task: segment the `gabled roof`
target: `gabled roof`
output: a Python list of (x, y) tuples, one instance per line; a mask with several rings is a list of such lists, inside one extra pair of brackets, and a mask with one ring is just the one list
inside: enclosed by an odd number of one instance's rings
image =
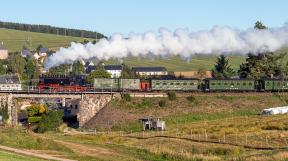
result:
[(166, 71), (168, 70), (164, 67), (132, 67), (132, 70), (135, 72), (159, 72)]
[(43, 47), (39, 49), (41, 50), (38, 52), (42, 53), (46, 53), (50, 50), (47, 48)]
[(27, 57), (31, 57), (33, 55), (30, 50), (26, 49), (22, 49), (21, 54), (22, 56)]
[(0, 50), (7, 50), (3, 44), (3, 43), (4, 42), (0, 43)]
[(88, 65), (90, 66), (87, 66), (86, 71), (85, 69), (86, 73), (90, 73), (95, 70), (96, 70), (97, 66), (93, 65), (93, 66)]
[(17, 75), (0, 75), (0, 84), (19, 84), (20, 82), (19, 76)]
[(105, 65), (104, 68), (106, 70), (122, 70), (123, 68), (123, 66), (121, 65)]

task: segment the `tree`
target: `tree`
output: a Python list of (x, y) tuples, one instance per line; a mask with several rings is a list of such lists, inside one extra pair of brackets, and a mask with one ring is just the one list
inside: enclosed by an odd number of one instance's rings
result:
[(39, 53), (41, 49), (42, 47), (43, 49), (43, 45), (41, 44), (39, 44), (36, 49), (36, 52)]
[(286, 70), (286, 64), (282, 61), (285, 59), (283, 59), (286, 54), (286, 53), (275, 54), (271, 52), (268, 52), (264, 53), (260, 53), (256, 55), (250, 53), (246, 59), (246, 62), (240, 65), (240, 68), (238, 72), (241, 79), (242, 78), (250, 78), (257, 79), (264, 78), (283, 77)]
[(124, 64), (122, 64), (122, 68), (123, 66), (121, 74), (121, 78), (135, 78), (135, 75), (133, 71), (132, 71), (130, 67)]
[(25, 68), (26, 62), (24, 58), (23, 58), (19, 52), (14, 52), (16, 53), (10, 53), (8, 57), (8, 71), (6, 72), (11, 73), (18, 73), (22, 78), (25, 70)]
[(53, 111), (49, 111), (48, 114), (43, 116), (39, 123), (38, 132), (42, 133), (47, 131), (54, 130), (58, 127), (63, 123), (63, 118), (64, 114), (63, 110), (51, 110)]
[(72, 68), (72, 74), (74, 75), (78, 75), (83, 74), (85, 69), (84, 70), (84, 65), (79, 61), (77, 61), (73, 63)]
[(98, 69), (90, 73), (87, 77), (87, 81), (91, 83), (93, 83), (94, 78), (111, 78), (111, 74), (106, 71), (103, 69)]
[(267, 29), (267, 28), (261, 21), (257, 21), (254, 26), (254, 29), (262, 30), (263, 29)]
[(6, 66), (5, 60), (0, 60), (0, 73), (1, 75), (6, 74), (7, 71)]
[(37, 64), (36, 60), (32, 58), (28, 58), (27, 62), (25, 66), (25, 73), (27, 77), (27, 79), (32, 79), (37, 77), (38, 75), (39, 77), (39, 69), (37, 68)]
[(230, 78), (234, 73), (233, 69), (231, 69), (229, 63), (229, 59), (226, 58), (225, 55), (220, 55), (217, 59), (217, 63), (215, 65), (213, 70), (212, 71), (212, 77), (215, 78)]
[(49, 74), (52, 75), (65, 75), (70, 74), (70, 70), (71, 66), (70, 64), (61, 64), (61, 65), (53, 67), (52, 66), (49, 70)]

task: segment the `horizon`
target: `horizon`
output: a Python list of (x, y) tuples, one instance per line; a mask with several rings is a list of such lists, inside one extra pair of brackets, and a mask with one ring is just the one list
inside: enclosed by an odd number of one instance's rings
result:
[(247, 0), (239, 2), (231, 2), (227, 0), (218, 1), (212, 5), (206, 0), (200, 2), (184, 0), (175, 2), (171, 2), (159, 1), (155, 2), (151, 1), (139, 2), (138, 3), (130, 0), (126, 0), (119, 2), (108, 1), (102, 2), (95, 2), (91, 0), (86, 0), (79, 3), (72, 3), (66, 0), (59, 2), (54, 0), (50, 1), (46, 1), (39, 3), (35, 0), (30, 0), (23, 2), (12, 0), (1, 3), (3, 8), (0, 11), (0, 21), (31, 24), (49, 25), (59, 27), (88, 30), (99, 32), (107, 36), (111, 36), (115, 33), (121, 33), (126, 37), (131, 33), (144, 33), (149, 31), (156, 32), (161, 28), (165, 28), (171, 31), (181, 28), (187, 29), (191, 31), (196, 31), (209, 30), (216, 26), (227, 26), (241, 30), (253, 27), (254, 23), (259, 20), (269, 27), (278, 27), (287, 22), (288, 11), (284, 7), (288, 5), (288, 2), (283, 0), (277, 2), (256, 0), (251, 2)]

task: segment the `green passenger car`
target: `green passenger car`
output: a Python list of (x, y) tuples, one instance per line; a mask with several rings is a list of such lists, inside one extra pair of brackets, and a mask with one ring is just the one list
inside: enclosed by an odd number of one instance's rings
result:
[(107, 90), (118, 91), (119, 89), (119, 79), (107, 78), (95, 78), (94, 81), (93, 87), (97, 90), (102, 90), (109, 91)]
[(134, 91), (138, 90), (139, 92), (140, 88), (140, 79), (119, 79), (119, 83), (120, 89), (125, 91), (126, 90), (136, 90)]
[(261, 90), (264, 91), (288, 91), (288, 80), (274, 79), (262, 79), (261, 82)]
[(254, 80), (242, 79), (206, 79), (205, 82), (205, 91), (252, 91), (256, 90), (255, 86), (255, 82)]
[(182, 91), (196, 91), (200, 88), (198, 88), (199, 84), (199, 80), (197, 79), (153, 79), (151, 80), (152, 86), (152, 90), (161, 90), (165, 91), (169, 90)]

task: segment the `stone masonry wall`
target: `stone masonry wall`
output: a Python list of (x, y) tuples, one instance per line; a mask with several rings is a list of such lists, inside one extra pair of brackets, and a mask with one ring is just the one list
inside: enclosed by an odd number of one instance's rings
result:
[(96, 94), (92, 95), (86, 94), (80, 102), (80, 106), (78, 116), (77, 114), (77, 118), (79, 122), (79, 127), (81, 128), (87, 122), (92, 118), (104, 107), (111, 101), (112, 97), (110, 94)]

